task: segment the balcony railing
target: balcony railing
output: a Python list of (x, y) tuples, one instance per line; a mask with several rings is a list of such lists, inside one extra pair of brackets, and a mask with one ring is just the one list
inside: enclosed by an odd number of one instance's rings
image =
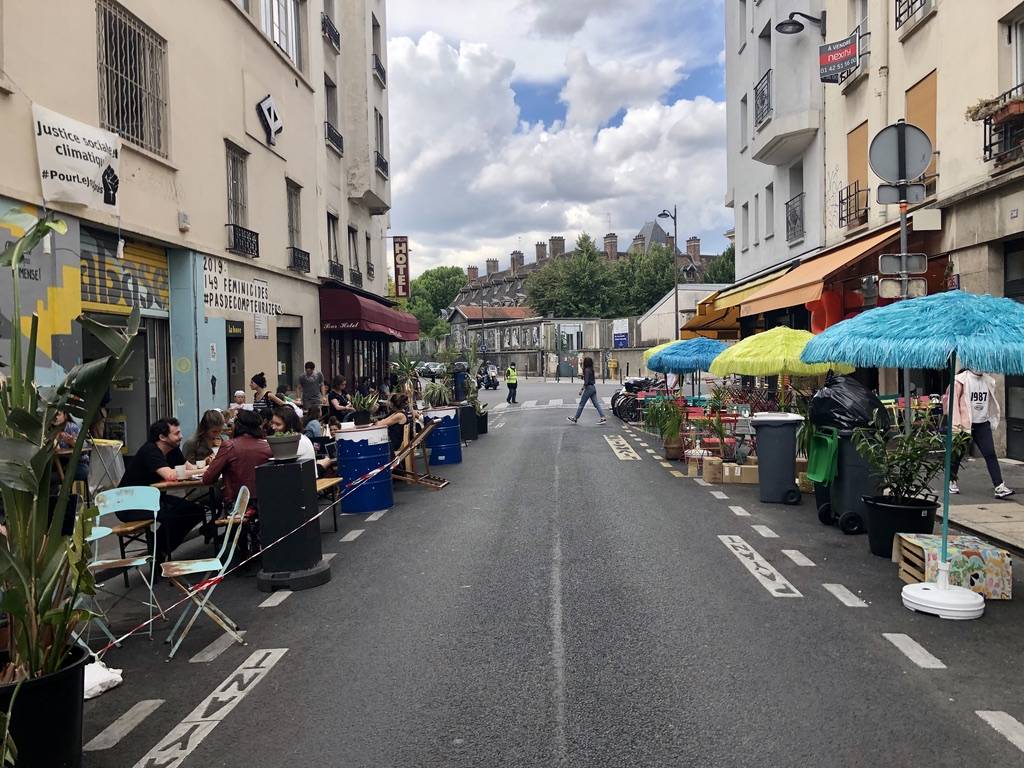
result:
[(754, 90), (754, 127), (759, 127), (763, 124), (771, 117), (773, 109), (772, 100), (772, 70), (769, 69), (757, 84)]
[(898, 29), (913, 18), (914, 14), (931, 3), (933, 0), (895, 0), (895, 28)]
[(328, 260), (328, 271), (329, 277), (340, 282), (344, 280), (344, 267), (340, 262), (333, 260)]
[(356, 287), (363, 287), (363, 277), (361, 273), (354, 270), (350, 270), (349, 277), (349, 283)]
[(227, 251), (252, 258), (259, 258), (259, 234), (253, 231), (236, 224), (227, 224)]
[(335, 51), (340, 53), (341, 41), (341, 36), (339, 31), (333, 21), (328, 14), (321, 12), (321, 27), (324, 38), (331, 44)]
[(386, 70), (378, 54), (374, 53), (372, 56), (372, 69), (374, 75), (382, 87), (386, 87), (387, 81)]
[(803, 238), (805, 233), (804, 218), (805, 193), (801, 193), (788, 200), (785, 205), (786, 231), (787, 242), (792, 242)]
[(337, 128), (329, 122), (325, 122), (325, 139), (328, 146), (334, 150), (340, 155), (344, 156), (344, 140), (343, 136)]
[(867, 223), (869, 206), (869, 188), (861, 189), (859, 181), (855, 181), (839, 192), (839, 227), (853, 228)]
[(373, 280), (375, 276), (375, 267), (373, 263), (368, 261), (366, 265), (366, 272), (368, 279)]
[(389, 164), (387, 159), (378, 151), (375, 151), (375, 157), (376, 161), (375, 163), (377, 172), (381, 174), (386, 180), (389, 176)]
[(998, 110), (984, 119), (984, 133), (983, 156), (986, 161), (994, 161), (996, 165), (1001, 165), (1024, 157), (1024, 82), (1000, 95), (997, 99)]
[(289, 256), (289, 269), (301, 273), (310, 273), (310, 256), (309, 252), (293, 246), (288, 248)]

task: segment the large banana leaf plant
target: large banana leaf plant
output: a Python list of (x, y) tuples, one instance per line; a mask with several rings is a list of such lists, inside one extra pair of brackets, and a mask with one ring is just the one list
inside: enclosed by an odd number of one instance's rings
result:
[[(72, 368), (60, 384), (45, 390), (37, 386), (34, 375), (39, 316), (33, 313), (27, 347), (22, 342), (18, 269), (23, 257), (52, 232), (63, 234), (67, 228), (64, 222), (46, 215), (0, 253), (0, 269), (11, 269), (13, 299), (9, 375), (0, 375), (0, 491), (7, 535), (0, 537), (0, 609), (9, 616), (9, 662), (0, 669), (0, 683), (36, 678), (57, 671), (66, 662), (77, 627), (90, 616), (79, 605), (81, 595), (94, 595), (95, 585), (88, 568), (90, 553), (87, 540), (97, 510), (79, 508), (72, 536), (60, 535), (67, 505), (78, 501), (72, 495), (73, 481), (87, 434), (106, 392), (126, 363), (140, 320), (136, 309), (124, 329), (110, 327), (83, 316), (77, 321), (110, 351), (107, 356)], [(59, 487), (53, 484), (57, 429), (52, 426), (56, 412), (62, 408), (83, 422)]]

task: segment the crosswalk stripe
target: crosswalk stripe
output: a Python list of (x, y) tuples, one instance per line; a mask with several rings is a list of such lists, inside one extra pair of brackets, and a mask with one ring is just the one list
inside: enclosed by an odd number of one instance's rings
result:
[(522, 408), (531, 408), (536, 407), (538, 400), (529, 400), (522, 403)]
[(554, 399), (550, 400), (548, 404), (551, 406), (562, 406), (563, 404), (563, 399), (558, 398), (560, 399)]
[(493, 410), (496, 411), (501, 411), (506, 409), (510, 406), (509, 405), (508, 403), (499, 403), (499, 404), (495, 406)]

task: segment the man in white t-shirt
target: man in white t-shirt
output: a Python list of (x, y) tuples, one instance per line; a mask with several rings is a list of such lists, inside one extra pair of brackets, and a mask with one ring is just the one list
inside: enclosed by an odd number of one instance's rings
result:
[[(994, 497), (1005, 498), (1015, 493), (1005, 485), (995, 451), (992, 433), (998, 426), (1000, 418), (999, 402), (995, 395), (995, 380), (989, 375), (967, 369), (960, 372), (955, 379), (952, 413), (953, 429), (970, 433), (973, 441), (984, 458), (994, 487)], [(952, 476), (950, 484), (950, 493), (959, 493), (958, 478), (960, 465), (967, 452), (966, 447), (963, 452), (954, 458)]]

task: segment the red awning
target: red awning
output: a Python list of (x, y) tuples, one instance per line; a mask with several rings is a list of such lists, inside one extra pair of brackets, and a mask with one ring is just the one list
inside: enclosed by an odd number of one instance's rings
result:
[(358, 330), (386, 334), (400, 341), (414, 341), (419, 339), (419, 324), (414, 316), (388, 307), (378, 302), (342, 288), (325, 288), (320, 289), (321, 322), (323, 330)]

